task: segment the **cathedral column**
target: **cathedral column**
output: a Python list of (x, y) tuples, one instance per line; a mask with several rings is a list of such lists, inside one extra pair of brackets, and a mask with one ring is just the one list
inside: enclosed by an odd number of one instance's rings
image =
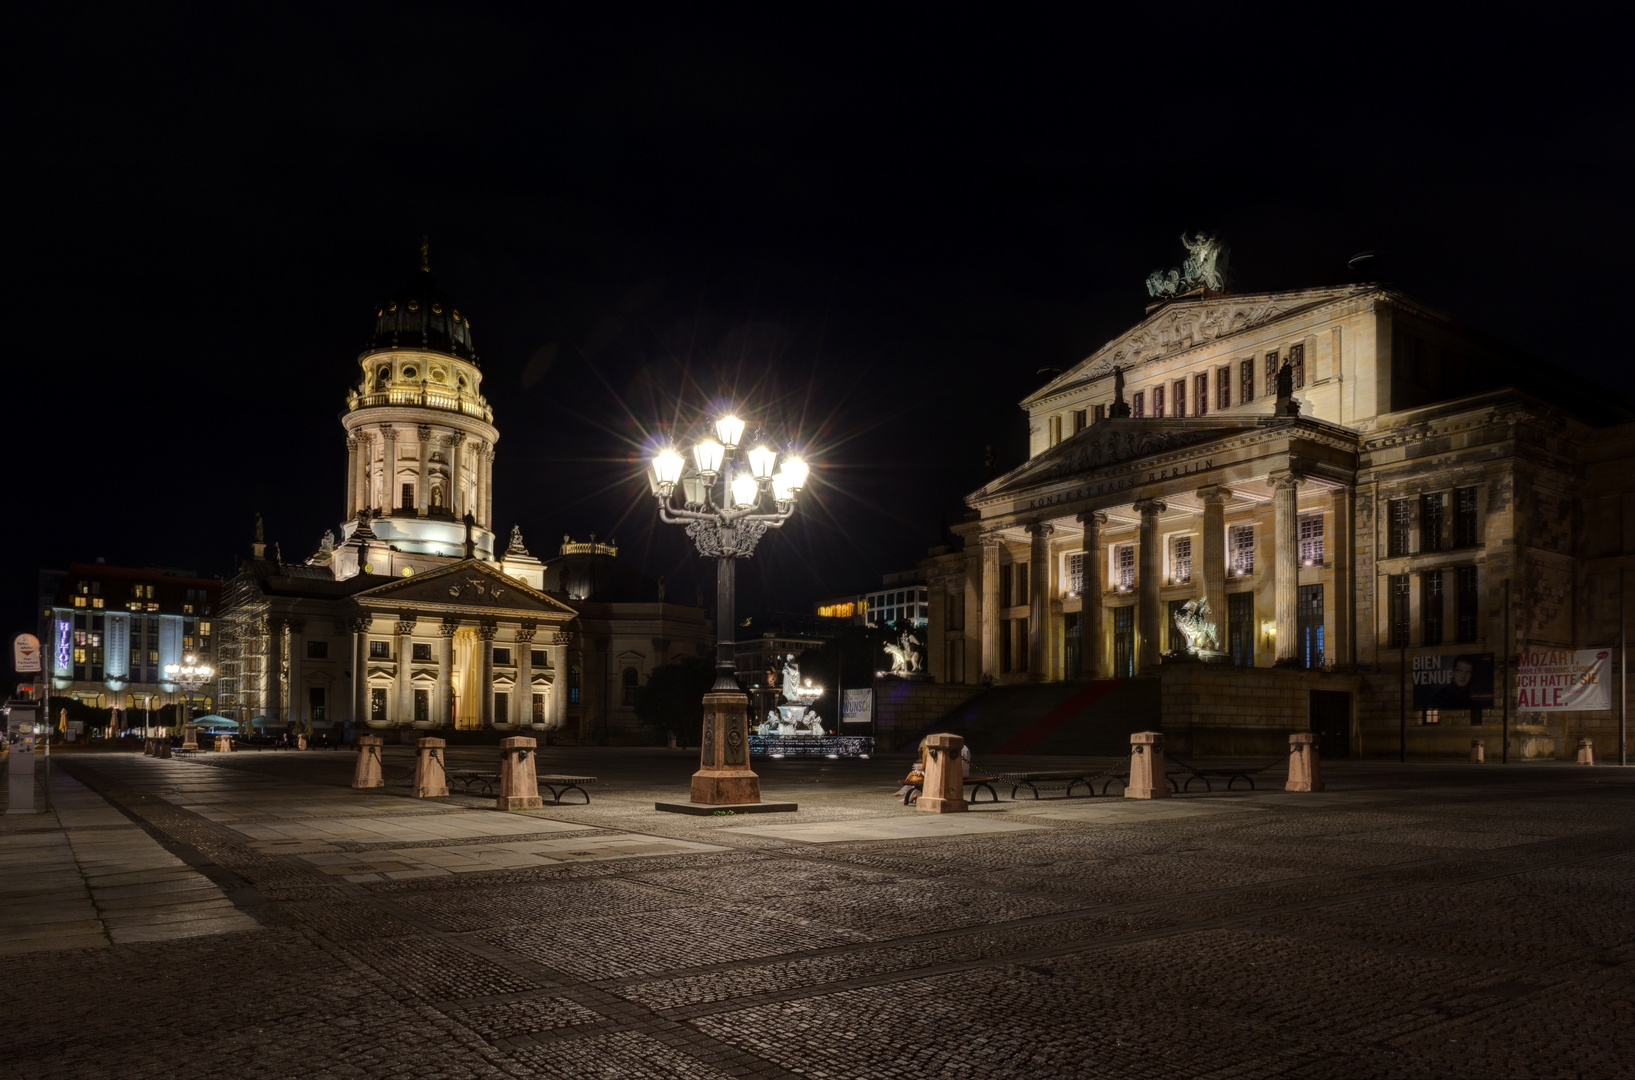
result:
[(397, 504), (396, 483), (396, 447), (397, 433), (392, 424), (380, 424), (383, 443), (382, 483), (379, 510), (384, 514), (390, 514)]
[(494, 721), (493, 698), (493, 641), (497, 632), (497, 624), (493, 621), (485, 621), (479, 626), (477, 631), (480, 643), (479, 718), (479, 727), (484, 730), (492, 729)]
[(304, 655), (304, 620), (293, 619), (288, 622), (289, 637), (287, 645), (287, 698), (292, 720), (304, 731), (310, 732), (310, 718), (306, 714), (305, 707), (307, 703), (303, 692), (301, 662)]
[(482, 525), (486, 528), (493, 531), (492, 504), (492, 495), (493, 463), (495, 456), (494, 447), (490, 444), (483, 449), (483, 479), (482, 484), (483, 492), (481, 506)]
[(566, 691), (566, 635), (557, 630), (552, 637), (555, 642), (547, 651), (549, 660), (553, 668), (553, 677), (546, 701), (549, 728), (559, 730), (563, 727), (565, 719)]
[(1106, 513), (1093, 512), (1077, 515), (1084, 529), (1082, 544), (1084, 563), (1084, 581), (1082, 590), (1081, 627), (1081, 655), (1083, 675), (1089, 679), (1102, 678), (1106, 667), (1103, 655), (1104, 618), (1103, 599), (1103, 560), (1100, 549), (1100, 534), (1107, 521)]
[(282, 725), (285, 720), (284, 684), (286, 673), (285, 642), (285, 620), (273, 618), (268, 620), (269, 634), (267, 684), (267, 707), (264, 715), (275, 724)]
[(352, 476), (354, 490), (352, 499), (353, 505), (349, 518), (355, 518), (359, 511), (369, 508), (368, 489), (368, 480), (372, 464), (373, 441), (368, 434), (360, 433), (355, 436), (359, 450), (356, 461), (356, 467)]
[(437, 684), (433, 720), (438, 727), (454, 727), (452, 683), (453, 639), (459, 627), (459, 619), (445, 616), (440, 625), (441, 640), (439, 646)]
[(1274, 605), (1276, 628), (1276, 666), (1297, 666), (1301, 663), (1297, 627), (1298, 561), (1297, 512), (1298, 475), (1289, 470), (1280, 470), (1271, 474), (1268, 482), (1274, 489)]
[(418, 425), (417, 433), (420, 445), (419, 464), (416, 493), (416, 510), (418, 515), (424, 517), (429, 513), (430, 487), (430, 450), (433, 437), (430, 425)]
[(355, 515), (358, 508), (356, 504), (357, 488), (357, 475), (359, 464), (359, 440), (350, 434), (346, 440), (347, 452), (347, 470), (345, 499), (346, 505), (345, 520), (351, 520)]
[(1202, 525), (1202, 579), (1203, 595), (1209, 609), (1209, 618), (1217, 626), (1215, 650), (1226, 651), (1226, 601), (1225, 597), (1226, 563), (1224, 509), (1232, 497), (1232, 491), (1217, 485), (1211, 485), (1200, 489), (1197, 494), (1203, 504)]
[(1333, 570), (1333, 597), (1325, 604), (1333, 628), (1329, 641), (1329, 656), (1339, 665), (1353, 665), (1355, 596), (1353, 591), (1354, 573), (1352, 549), (1353, 535), (1351, 494), (1349, 488), (1339, 487), (1332, 492), (1332, 526), (1329, 532), (1330, 551), (1329, 556)]
[(533, 695), (532, 680), (532, 644), (536, 631), (537, 623), (531, 620), (522, 620), (515, 634), (517, 654), (515, 667), (516, 681), (512, 722), (520, 725), (533, 723), (532, 700)]
[(361, 615), (351, 621), (353, 636), (353, 682), (352, 721), (361, 734), (369, 720), (369, 699), (367, 669), (368, 663), (367, 635), (372, 623), (371, 616)]
[(1047, 681), (1052, 673), (1049, 626), (1051, 589), (1053, 576), (1049, 548), (1049, 537), (1054, 533), (1054, 526), (1044, 522), (1033, 522), (1026, 527), (1030, 540), (1029, 603), (1028, 677), (1030, 681)]
[(981, 645), (982, 653), (981, 662), (983, 678), (997, 677), (997, 653), (998, 635), (1001, 631), (999, 623), (999, 555), (1002, 541), (997, 535), (989, 534), (982, 538), (982, 564)]
[(416, 618), (412, 613), (398, 618), (395, 623), (394, 651), (396, 659), (394, 695), (395, 699), (393, 722), (400, 726), (406, 726), (413, 721), (411, 664), (412, 654), (412, 636), (416, 623)]
[(1162, 550), (1158, 518), (1167, 508), (1166, 503), (1153, 499), (1141, 499), (1133, 504), (1140, 515), (1138, 550), (1138, 591), (1137, 624), (1138, 639), (1137, 668), (1141, 671), (1157, 666), (1160, 660)]

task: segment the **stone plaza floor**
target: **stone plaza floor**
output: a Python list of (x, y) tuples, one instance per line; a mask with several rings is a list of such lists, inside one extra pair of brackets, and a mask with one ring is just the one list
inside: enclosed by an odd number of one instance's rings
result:
[[(590, 804), (504, 814), (480, 797), (408, 798), (409, 747), (387, 747), (385, 790), (353, 791), (350, 751), (242, 752), (167, 760), (104, 750), (54, 756), (50, 812), (0, 817), (0, 1075), (32, 1078), (237, 1077), (1609, 1077), (1635, 1074), (1635, 770), (1553, 764), (1325, 762), (1327, 792), (1284, 794), (1280, 772), (1259, 777), (1261, 789), (1138, 802), (1112, 797), (1002, 800), (961, 815), (919, 814), (891, 798), (906, 761), (758, 761), (765, 799), (799, 802), (798, 813), (702, 818), (654, 812), (654, 801), (684, 799), (694, 754), (656, 750), (542, 748), (540, 770), (598, 775)], [(495, 769), (496, 748), (453, 748), (452, 768)], [(1063, 768), (1065, 759), (1004, 759), (1004, 768)]]

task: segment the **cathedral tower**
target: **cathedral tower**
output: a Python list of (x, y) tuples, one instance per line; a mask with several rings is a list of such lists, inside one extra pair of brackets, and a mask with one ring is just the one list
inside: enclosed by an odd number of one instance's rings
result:
[(431, 274), (424, 241), (420, 271), (377, 309), (372, 343), (357, 357), (359, 382), (348, 394), (342, 422), (347, 438), (346, 519), (330, 565), (338, 579), (362, 573), (405, 575), (465, 556), (491, 561), (497, 556), (492, 518), (492, 466), (498, 433), (492, 422), (492, 410), (480, 389), (482, 376), (467, 313), (446, 295)]

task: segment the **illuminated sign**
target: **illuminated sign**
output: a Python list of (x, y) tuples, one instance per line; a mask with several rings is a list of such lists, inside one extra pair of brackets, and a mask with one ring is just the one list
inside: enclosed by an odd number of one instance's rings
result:
[(57, 637), (55, 655), (56, 669), (59, 673), (67, 674), (71, 671), (72, 657), (72, 629), (71, 622), (67, 620), (60, 620), (56, 623), (57, 631)]

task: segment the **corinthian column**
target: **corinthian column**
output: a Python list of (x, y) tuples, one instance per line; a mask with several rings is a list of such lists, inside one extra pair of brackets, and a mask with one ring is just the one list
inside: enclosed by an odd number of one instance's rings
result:
[(479, 725), (483, 730), (492, 729), (494, 720), (493, 707), (493, 641), (497, 632), (497, 623), (488, 620), (478, 627), (480, 657), (479, 704)]
[(1217, 628), (1215, 648), (1219, 651), (1226, 651), (1225, 549), (1224, 507), (1232, 497), (1232, 491), (1215, 484), (1199, 489), (1197, 493), (1203, 504), (1201, 578), (1204, 597)]
[(1137, 614), (1138, 648), (1138, 670), (1145, 670), (1160, 663), (1160, 644), (1161, 616), (1160, 593), (1162, 562), (1158, 516), (1167, 509), (1166, 503), (1153, 499), (1142, 499), (1133, 504), (1140, 515), (1138, 562), (1138, 607)]
[(269, 639), (267, 683), (267, 704), (265, 714), (268, 719), (281, 726), (284, 722), (285, 700), (284, 696), (286, 669), (285, 650), (285, 621), (281, 619), (269, 619)]
[(369, 714), (367, 635), (373, 620), (368, 615), (362, 615), (352, 619), (350, 624), (353, 635), (353, 662), (352, 675), (353, 683), (352, 719), (360, 734), (364, 731), (369, 719)]
[(356, 504), (357, 486), (356, 479), (359, 465), (358, 456), (359, 444), (357, 438), (349, 435), (346, 441), (347, 453), (347, 467), (345, 501), (346, 505), (345, 520), (351, 520), (355, 515), (358, 508)]
[(532, 644), (537, 628), (537, 623), (531, 620), (523, 620), (515, 633), (516, 661), (516, 687), (514, 695), (516, 701), (513, 711), (512, 722), (520, 725), (533, 723), (532, 704)]
[(490, 443), (484, 447), (481, 456), (481, 493), (479, 511), (483, 527), (492, 530), (493, 526), (492, 515), (492, 474), (495, 451)]
[(999, 557), (1002, 542), (998, 536), (992, 534), (982, 537), (982, 580), (981, 629), (982, 673), (984, 677), (997, 677), (997, 638), (999, 631)]
[(395, 479), (396, 469), (396, 431), (392, 424), (381, 424), (383, 448), (382, 485), (379, 510), (388, 515), (396, 505)]
[(361, 433), (355, 437), (359, 450), (356, 461), (356, 467), (352, 475), (354, 490), (349, 518), (355, 517), (359, 511), (369, 507), (368, 488), (368, 480), (371, 469), (373, 445), (369, 435)]
[(1027, 526), (1030, 542), (1029, 599), (1030, 608), (1028, 650), (1028, 676), (1030, 681), (1047, 681), (1051, 675), (1049, 605), (1053, 575), (1049, 549), (1049, 537), (1054, 533), (1054, 525), (1036, 521)]
[(1091, 679), (1102, 677), (1106, 671), (1103, 653), (1103, 578), (1104, 560), (1101, 554), (1100, 533), (1107, 521), (1107, 516), (1099, 511), (1077, 515), (1084, 529), (1082, 544), (1084, 563), (1084, 580), (1081, 596), (1081, 654), (1084, 676)]
[(1274, 490), (1274, 583), (1276, 631), (1276, 666), (1297, 666), (1301, 663), (1297, 627), (1298, 561), (1297, 514), (1297, 493), (1299, 476), (1287, 469), (1272, 473), (1268, 481)]
[(393, 720), (400, 726), (408, 725), (413, 721), (411, 664), (412, 654), (412, 636), (416, 622), (415, 616), (411, 614), (400, 617), (395, 624), (394, 650), (396, 654), (395, 685), (396, 699)]
[(439, 645), (436, 703), (433, 719), (438, 727), (454, 727), (452, 681), (453, 639), (459, 627), (459, 620), (454, 617), (445, 617), (440, 624), (441, 639)]
[(424, 517), (429, 511), (430, 487), (430, 454), (433, 435), (429, 425), (418, 425), (417, 432), (420, 447), (416, 494), (416, 510), (418, 515)]

